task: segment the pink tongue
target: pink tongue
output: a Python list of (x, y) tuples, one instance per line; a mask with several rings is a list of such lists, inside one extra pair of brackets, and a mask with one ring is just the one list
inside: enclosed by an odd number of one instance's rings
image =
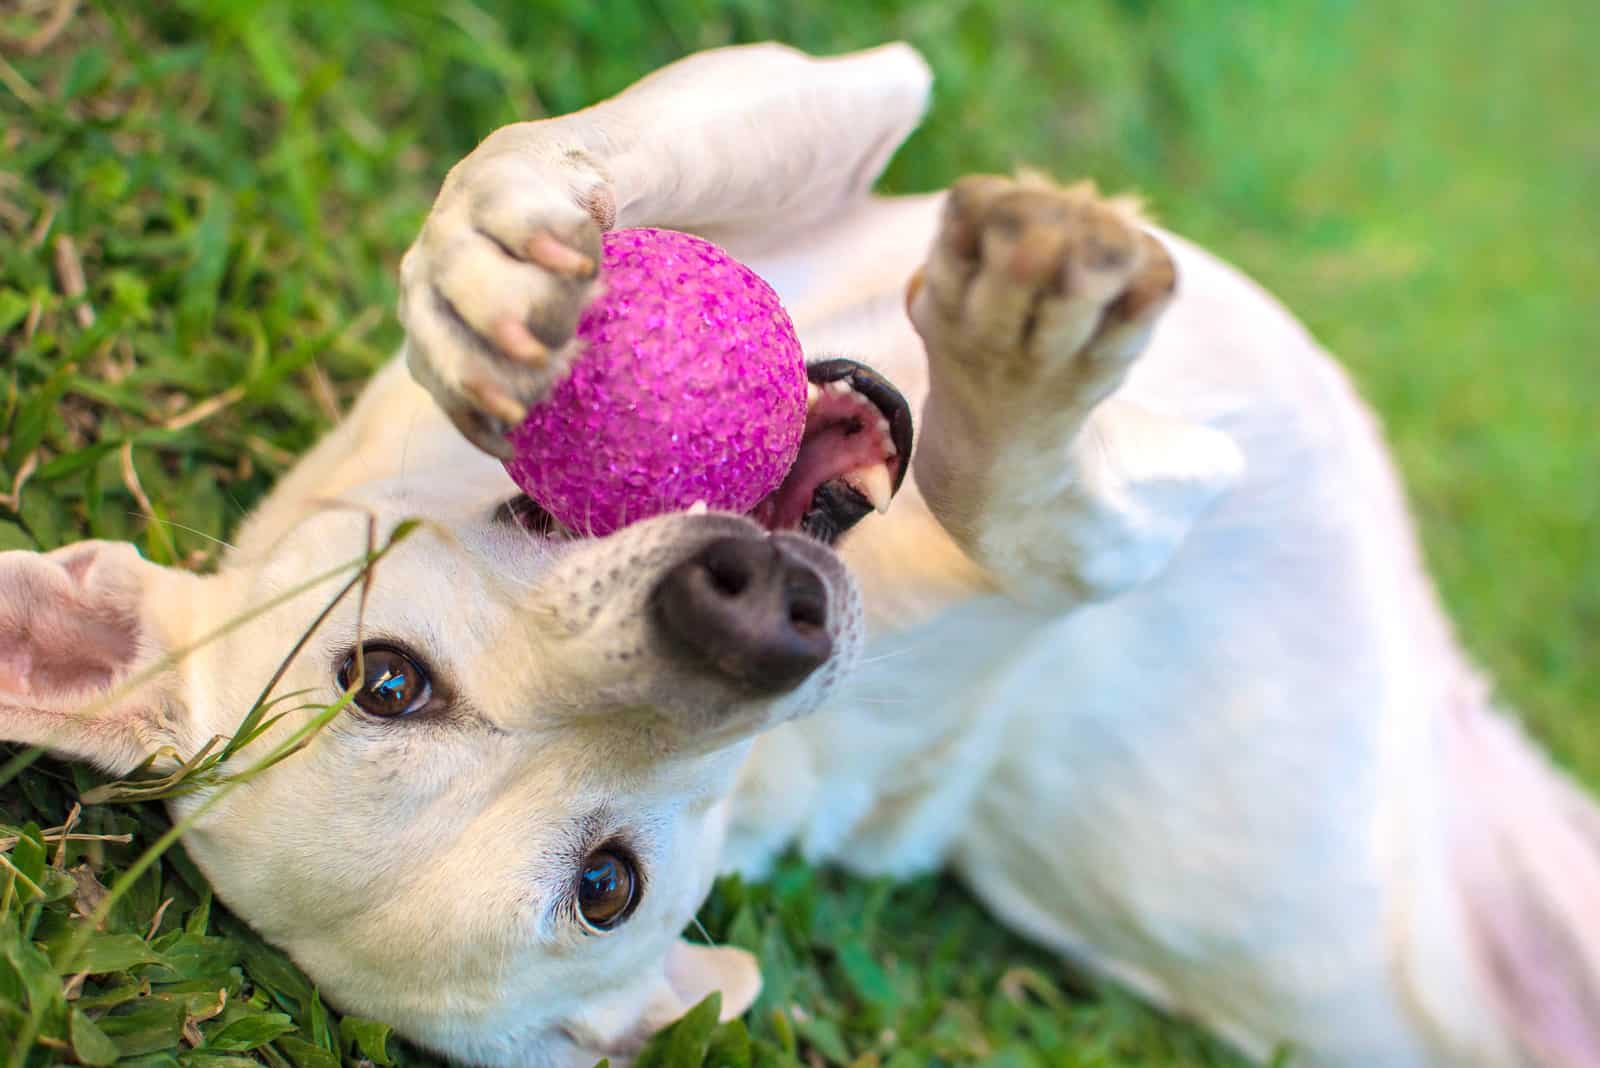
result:
[(781, 485), (752, 511), (751, 517), (769, 529), (777, 530), (797, 527), (811, 504), (814, 494), (823, 483), (858, 468), (885, 460), (883, 449), (873, 433), (863, 431), (848, 421), (838, 421), (807, 434), (795, 463)]

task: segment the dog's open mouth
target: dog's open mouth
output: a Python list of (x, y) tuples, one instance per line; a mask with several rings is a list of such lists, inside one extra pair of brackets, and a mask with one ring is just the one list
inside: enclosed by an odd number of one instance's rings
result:
[(751, 511), (750, 517), (769, 530), (800, 530), (829, 545), (869, 513), (886, 510), (907, 469), (912, 443), (911, 410), (900, 393), (876, 372), (850, 359), (832, 359), (808, 365), (810, 388), (806, 425), (798, 458), (781, 485)]
[[(806, 424), (798, 457), (781, 485), (753, 508), (748, 516), (770, 531), (797, 530), (830, 545), (872, 511), (884, 511), (904, 480), (913, 442), (911, 411), (902, 394), (884, 378), (858, 362), (840, 357), (808, 364), (809, 394)], [(499, 517), (543, 538), (567, 535), (558, 522), (524, 494), (501, 505)]]

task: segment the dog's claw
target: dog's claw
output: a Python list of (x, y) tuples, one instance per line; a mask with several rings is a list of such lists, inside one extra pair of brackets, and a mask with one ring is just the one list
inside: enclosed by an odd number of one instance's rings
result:
[(490, 340), (504, 354), (521, 365), (534, 368), (543, 368), (549, 361), (549, 350), (531, 332), (523, 323), (511, 318), (506, 318), (498, 321), (492, 329)]
[(512, 427), (472, 407), (454, 406), (446, 409), (446, 413), (457, 430), (476, 447), (502, 461), (511, 459), (515, 452), (507, 437)]
[(524, 249), (527, 260), (551, 271), (575, 277), (589, 277), (594, 274), (595, 264), (592, 258), (562, 242), (548, 231), (539, 231), (527, 240)]
[(510, 426), (520, 424), (526, 417), (526, 407), (499, 386), (480, 378), (469, 378), (461, 384), (463, 391), (479, 410), (491, 417)]

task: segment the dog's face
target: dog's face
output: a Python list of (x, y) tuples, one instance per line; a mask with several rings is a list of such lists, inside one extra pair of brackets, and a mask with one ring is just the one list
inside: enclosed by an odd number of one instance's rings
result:
[[(733, 516), (667, 517), (594, 542), (531, 537), (508, 507), (446, 507), (379, 564), (357, 636), (358, 598), (348, 597), (290, 669), (277, 692), (310, 690), (320, 704), (355, 682), (357, 710), (334, 721), (311, 748), (208, 814), (189, 845), (226, 900), (308, 969), (331, 999), (404, 1026), (405, 1032), (463, 1057), (526, 1059), (529, 1048), (570, 1049), (573, 1064), (625, 1051), (712, 989), (722, 989), (729, 1012), (744, 1009), (758, 985), (753, 964), (742, 954), (695, 949), (676, 940), (709, 888), (720, 852), (724, 803), (746, 740), (765, 725), (809, 710), (848, 665), (859, 640), (854, 586), (832, 553), (808, 539), (766, 534)], [(673, 613), (695, 613), (695, 579), (709, 577), (708, 560), (724, 580), (781, 587), (740, 620), (744, 639), (728, 638), (732, 657), (795, 659), (789, 674), (769, 683), (738, 667), (711, 669), (674, 632)], [(254, 604), (363, 547), (366, 517), (342, 511), (309, 519), (251, 580)], [(229, 680), (226, 707), (247, 707), (261, 682), (227, 677), (255, 643), (244, 632), (220, 646), (206, 677)], [(414, 512), (414, 502), (380, 492), (366, 502), (389, 525)]]
[[(765, 725), (810, 709), (849, 663), (859, 639), (855, 588), (833, 553), (807, 538), (766, 533), (734, 516), (664, 517), (595, 542), (536, 539), (493, 506), (434, 514), (377, 565), (364, 608), (352, 591), (319, 627), (273, 691), (301, 695), (274, 706), (327, 705), (353, 687), (355, 702), (297, 754), (210, 807), (185, 842), (227, 903), (302, 964), (333, 1003), (395, 1023), (406, 1035), (472, 1060), (584, 1065), (629, 1050), (713, 989), (723, 990), (726, 1012), (742, 1011), (760, 985), (752, 961), (741, 952), (693, 947), (677, 939), (711, 885), (722, 841), (724, 803), (746, 740)], [(349, 573), (292, 599), (190, 654), (136, 692), (94, 711), (103, 685), (364, 551), (368, 514), (340, 509), (308, 517), (260, 564), (205, 580), (163, 572), (123, 547), (88, 543), (52, 555), (10, 554), (3, 558), (5, 621), (28, 640), (4, 662), (4, 733), (65, 749), (121, 770), (160, 744), (191, 754), (214, 734), (228, 734)], [(771, 607), (803, 616), (792, 649), (751, 653), (795, 660), (778, 685), (707, 667), (672, 632), (671, 605), (706, 559), (754, 585), (778, 583)], [(381, 537), (418, 503), (380, 489), (364, 497)], [(316, 713), (303, 707), (244, 752), (247, 763)], [(74, 725), (72, 708), (88, 705), (91, 717)]]
[[(0, 737), (42, 744), (122, 773), (165, 745), (184, 756), (235, 730), (301, 634), (315, 630), (270, 691), (283, 718), (238, 758), (238, 771), (349, 691), (353, 702), (300, 751), (202, 811), (185, 844), (228, 905), (301, 964), (336, 1006), (391, 1022), (405, 1035), (471, 1062), (570, 1065), (626, 1054), (713, 989), (722, 991), (725, 1015), (743, 1011), (760, 987), (754, 961), (741, 951), (693, 946), (679, 939), (717, 872), (727, 796), (748, 741), (759, 729), (814, 708), (849, 667), (861, 638), (858, 594), (836, 555), (814, 536), (770, 532), (750, 519), (725, 515), (666, 515), (599, 540), (565, 537), (524, 498), (510, 498), (493, 463), (450, 480), (376, 482), (302, 517), (266, 551), (205, 578), (156, 568), (126, 546), (87, 542), (51, 554), (0, 554)], [(353, 589), (316, 623), (352, 570), (329, 574), (411, 518), (422, 522), (375, 566), (367, 590)], [(205, 801), (197, 794), (174, 805), (183, 816)], [(825, 505), (840, 486), (812, 488)]]

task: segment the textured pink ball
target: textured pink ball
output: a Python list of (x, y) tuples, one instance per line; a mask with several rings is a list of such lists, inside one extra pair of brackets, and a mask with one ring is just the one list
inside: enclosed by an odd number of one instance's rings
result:
[(601, 293), (580, 317), (575, 333), (583, 347), (565, 380), (508, 436), (516, 452), (505, 466), (515, 482), (554, 517), (572, 530), (603, 536), (634, 521), (704, 503), (712, 509), (745, 513), (778, 486), (796, 459), (805, 423), (807, 380), (801, 346), (774, 290), (755, 273), (706, 240), (666, 229), (627, 229), (604, 234), (601, 264)]

